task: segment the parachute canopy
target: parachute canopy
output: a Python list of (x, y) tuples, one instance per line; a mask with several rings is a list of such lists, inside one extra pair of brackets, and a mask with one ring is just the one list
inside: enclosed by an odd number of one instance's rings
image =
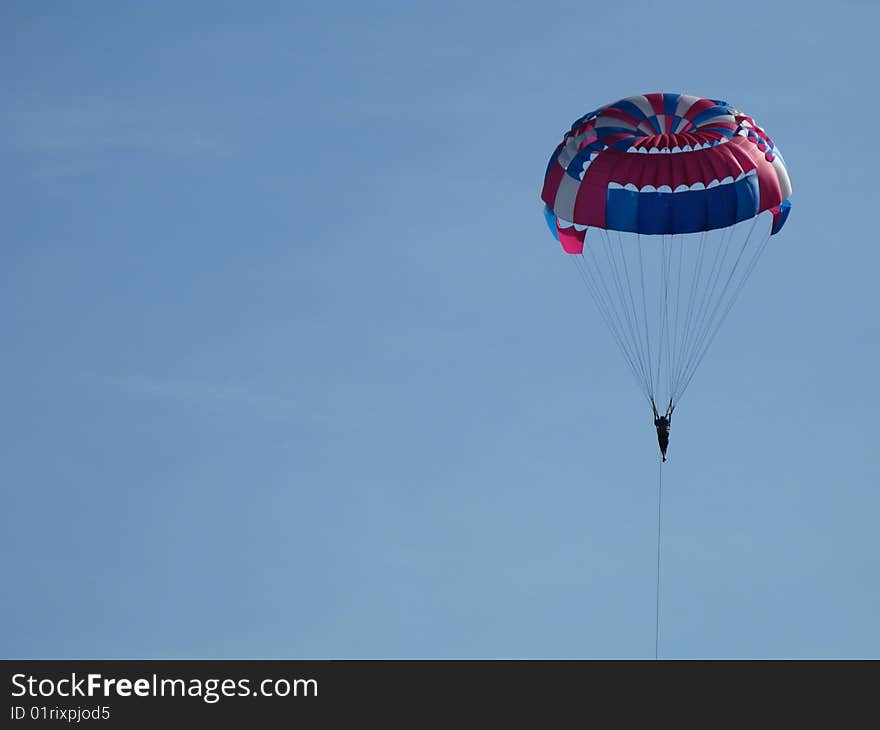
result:
[[(771, 236), (781, 230), (790, 212), (791, 183), (782, 155), (768, 134), (749, 116), (723, 101), (682, 94), (657, 93), (629, 97), (592, 111), (576, 120), (550, 157), (541, 193), (548, 227), (574, 260), (604, 319), (647, 398), (653, 401), (664, 385), (670, 400), (680, 398)], [(765, 212), (770, 221), (757, 228), (758, 218)]]

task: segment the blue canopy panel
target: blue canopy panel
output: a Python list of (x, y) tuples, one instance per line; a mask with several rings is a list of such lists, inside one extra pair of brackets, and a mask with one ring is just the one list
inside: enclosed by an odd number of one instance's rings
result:
[(746, 175), (742, 179), (704, 189), (692, 189), (676, 192), (640, 191), (612, 184), (607, 191), (606, 206), (606, 228), (644, 234), (662, 234), (691, 233), (727, 227), (756, 216), (761, 206), (757, 175)]

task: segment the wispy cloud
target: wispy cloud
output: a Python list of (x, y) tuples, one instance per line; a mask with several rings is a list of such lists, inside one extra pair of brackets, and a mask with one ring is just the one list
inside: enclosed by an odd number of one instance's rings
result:
[(259, 391), (246, 384), (239, 383), (192, 380), (165, 379), (142, 375), (104, 375), (91, 377), (101, 384), (136, 396), (191, 404), (212, 409), (233, 410), (244, 410), (271, 415), (276, 415), (291, 411), (294, 401), (292, 394), (277, 393), (273, 394)]
[(178, 157), (209, 158), (227, 157), (233, 153), (235, 146), (231, 136), (212, 123), (203, 120), (175, 104), (154, 104), (116, 99), (91, 98), (52, 102), (36, 99), (7, 99), (2, 102), (6, 110), (0, 119), (0, 129), (7, 143), (28, 151), (59, 154), (137, 151)]

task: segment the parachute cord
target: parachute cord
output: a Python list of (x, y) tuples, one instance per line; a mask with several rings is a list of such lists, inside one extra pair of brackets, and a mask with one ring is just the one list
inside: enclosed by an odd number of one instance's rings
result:
[(646, 360), (648, 364), (649, 383), (651, 396), (654, 397), (654, 388), (651, 351), (649, 325), (649, 321), (647, 313), (647, 307), (642, 247), (641, 233), (637, 233), (639, 261), (640, 277), (643, 311), (643, 320), (645, 324)]
[[(690, 372), (677, 395), (679, 400), (689, 385), (714, 339), (746, 284), (769, 241), (771, 233), (767, 233), (761, 242), (757, 244), (756, 248), (744, 271), (741, 278), (735, 286), (719, 320), (715, 324), (711, 334), (707, 332), (701, 345), (701, 350), (694, 365), (690, 368)], [(708, 340), (704, 339), (708, 335)], [(751, 230), (749, 236), (751, 237)]]
[(661, 565), (661, 533), (662, 483), (663, 463), (661, 460), (660, 465), (658, 495), (657, 545), (656, 595), (655, 620), (655, 660), (659, 659), (659, 639), (660, 617), (660, 587)]
[[(636, 365), (624, 336), (615, 324), (615, 317), (616, 313), (612, 305), (603, 299), (602, 292), (597, 283), (590, 266), (586, 263), (587, 259), (580, 253), (581, 262), (575, 254), (571, 257), (588, 291), (591, 295), (606, 325), (617, 343), (620, 350), (628, 364), (637, 384), (647, 398), (649, 398), (647, 388), (643, 383), (643, 379), (639, 370)], [(601, 276), (601, 269), (596, 268), (599, 277), (607, 294), (607, 287)]]

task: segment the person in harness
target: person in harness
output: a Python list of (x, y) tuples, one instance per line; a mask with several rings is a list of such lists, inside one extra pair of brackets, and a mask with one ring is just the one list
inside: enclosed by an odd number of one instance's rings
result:
[(657, 433), (658, 443), (661, 453), (663, 462), (666, 462), (666, 454), (668, 446), (671, 423), (671, 416), (674, 410), (674, 405), (670, 399), (665, 415), (660, 416), (655, 405), (652, 400), (652, 406), (654, 418), (654, 423)]

